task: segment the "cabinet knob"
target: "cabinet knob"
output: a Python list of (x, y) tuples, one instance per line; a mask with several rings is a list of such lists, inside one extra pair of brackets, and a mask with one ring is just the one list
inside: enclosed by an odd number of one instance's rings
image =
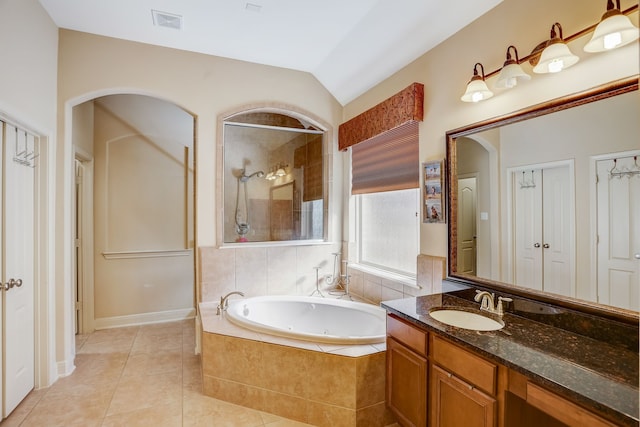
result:
[(540, 246), (540, 243), (536, 243), (532, 246), (534, 246), (534, 248), (540, 248), (541, 244)]
[(543, 248), (548, 249), (550, 247), (549, 244), (545, 243), (543, 246)]

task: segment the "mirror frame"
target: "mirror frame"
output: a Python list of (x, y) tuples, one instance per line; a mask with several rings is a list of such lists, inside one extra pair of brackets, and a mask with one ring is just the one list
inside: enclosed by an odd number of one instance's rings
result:
[(465, 283), (472, 286), (476, 285), (493, 290), (539, 301), (619, 321), (637, 326), (640, 319), (640, 313), (634, 311), (583, 300), (511, 285), (505, 283), (479, 277), (456, 273), (457, 259), (457, 163), (456, 138), (564, 110), (629, 92), (638, 90), (638, 75), (618, 80), (577, 93), (561, 97), (509, 113), (455, 129), (446, 132), (446, 175), (448, 238), (448, 254), (447, 279)]

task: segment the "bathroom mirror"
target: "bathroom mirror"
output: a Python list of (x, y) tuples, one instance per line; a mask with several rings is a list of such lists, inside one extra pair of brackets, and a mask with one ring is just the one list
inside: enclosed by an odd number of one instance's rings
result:
[(224, 244), (238, 243), (324, 240), (326, 225), (325, 217), (326, 205), (324, 150), (325, 131), (304, 118), (273, 111), (252, 111), (230, 116), (223, 121), (224, 164), (223, 171), (223, 198), (224, 202), (223, 225)]
[(637, 322), (640, 281), (640, 261), (635, 258), (640, 251), (640, 171), (638, 80), (637, 76), (447, 132), (447, 186), (449, 241), (448, 273), (450, 277), (521, 295)]

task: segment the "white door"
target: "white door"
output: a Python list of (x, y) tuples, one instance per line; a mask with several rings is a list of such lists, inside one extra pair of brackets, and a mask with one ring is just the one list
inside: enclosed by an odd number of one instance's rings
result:
[(458, 223), (457, 262), (457, 272), (472, 275), (476, 275), (477, 271), (476, 267), (477, 263), (476, 251), (477, 245), (477, 221), (476, 217), (477, 203), (477, 179), (473, 177), (471, 178), (462, 178), (458, 180)]
[(543, 267), (543, 291), (568, 296), (575, 297), (575, 280), (573, 272), (573, 237), (575, 228), (572, 208), (573, 200), (570, 184), (570, 172), (569, 167), (556, 167), (552, 168), (545, 168), (542, 173), (543, 193), (542, 205), (543, 209), (543, 240), (542, 245)]
[(521, 172), (514, 172), (512, 176), (514, 192), (514, 223), (515, 284), (533, 289), (543, 290), (542, 259), (542, 195), (541, 170), (529, 170)]
[(574, 193), (572, 188), (571, 169), (570, 165), (561, 165), (523, 171), (513, 173), (512, 179), (514, 191), (514, 235), (515, 283), (521, 286), (568, 296), (575, 296), (575, 243)]
[(596, 163), (598, 177), (597, 190), (597, 227), (598, 231), (597, 267), (598, 271), (597, 276), (598, 302), (638, 311), (640, 308), (640, 260), (636, 258), (640, 251), (640, 175), (630, 173), (610, 176), (610, 172), (639, 171), (632, 156), (615, 160), (601, 160)]
[(34, 387), (34, 249), (34, 168), (17, 162), (14, 158), (27, 159), (38, 151), (33, 136), (26, 136), (23, 130), (16, 133), (16, 128), (7, 124), (5, 133), (4, 170), (3, 178), (5, 191), (3, 208), (5, 233), (3, 247), (5, 267), (3, 276), (5, 305), (3, 326), (5, 347), (4, 360), (4, 388), (3, 417), (7, 416)]

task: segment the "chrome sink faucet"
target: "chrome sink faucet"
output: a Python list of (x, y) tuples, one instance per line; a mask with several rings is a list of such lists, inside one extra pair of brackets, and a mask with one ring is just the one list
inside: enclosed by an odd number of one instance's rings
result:
[(498, 297), (497, 305), (495, 302), (495, 294), (487, 291), (476, 290), (476, 294), (474, 298), (475, 302), (480, 302), (480, 310), (486, 311), (501, 316), (504, 314), (503, 302), (509, 302), (514, 301), (510, 298), (504, 297)]
[(216, 310), (216, 314), (219, 315), (224, 311), (226, 311), (228, 307), (228, 298), (232, 295), (239, 295), (243, 297), (245, 296), (243, 292), (239, 291), (233, 291), (220, 298), (220, 302)]

